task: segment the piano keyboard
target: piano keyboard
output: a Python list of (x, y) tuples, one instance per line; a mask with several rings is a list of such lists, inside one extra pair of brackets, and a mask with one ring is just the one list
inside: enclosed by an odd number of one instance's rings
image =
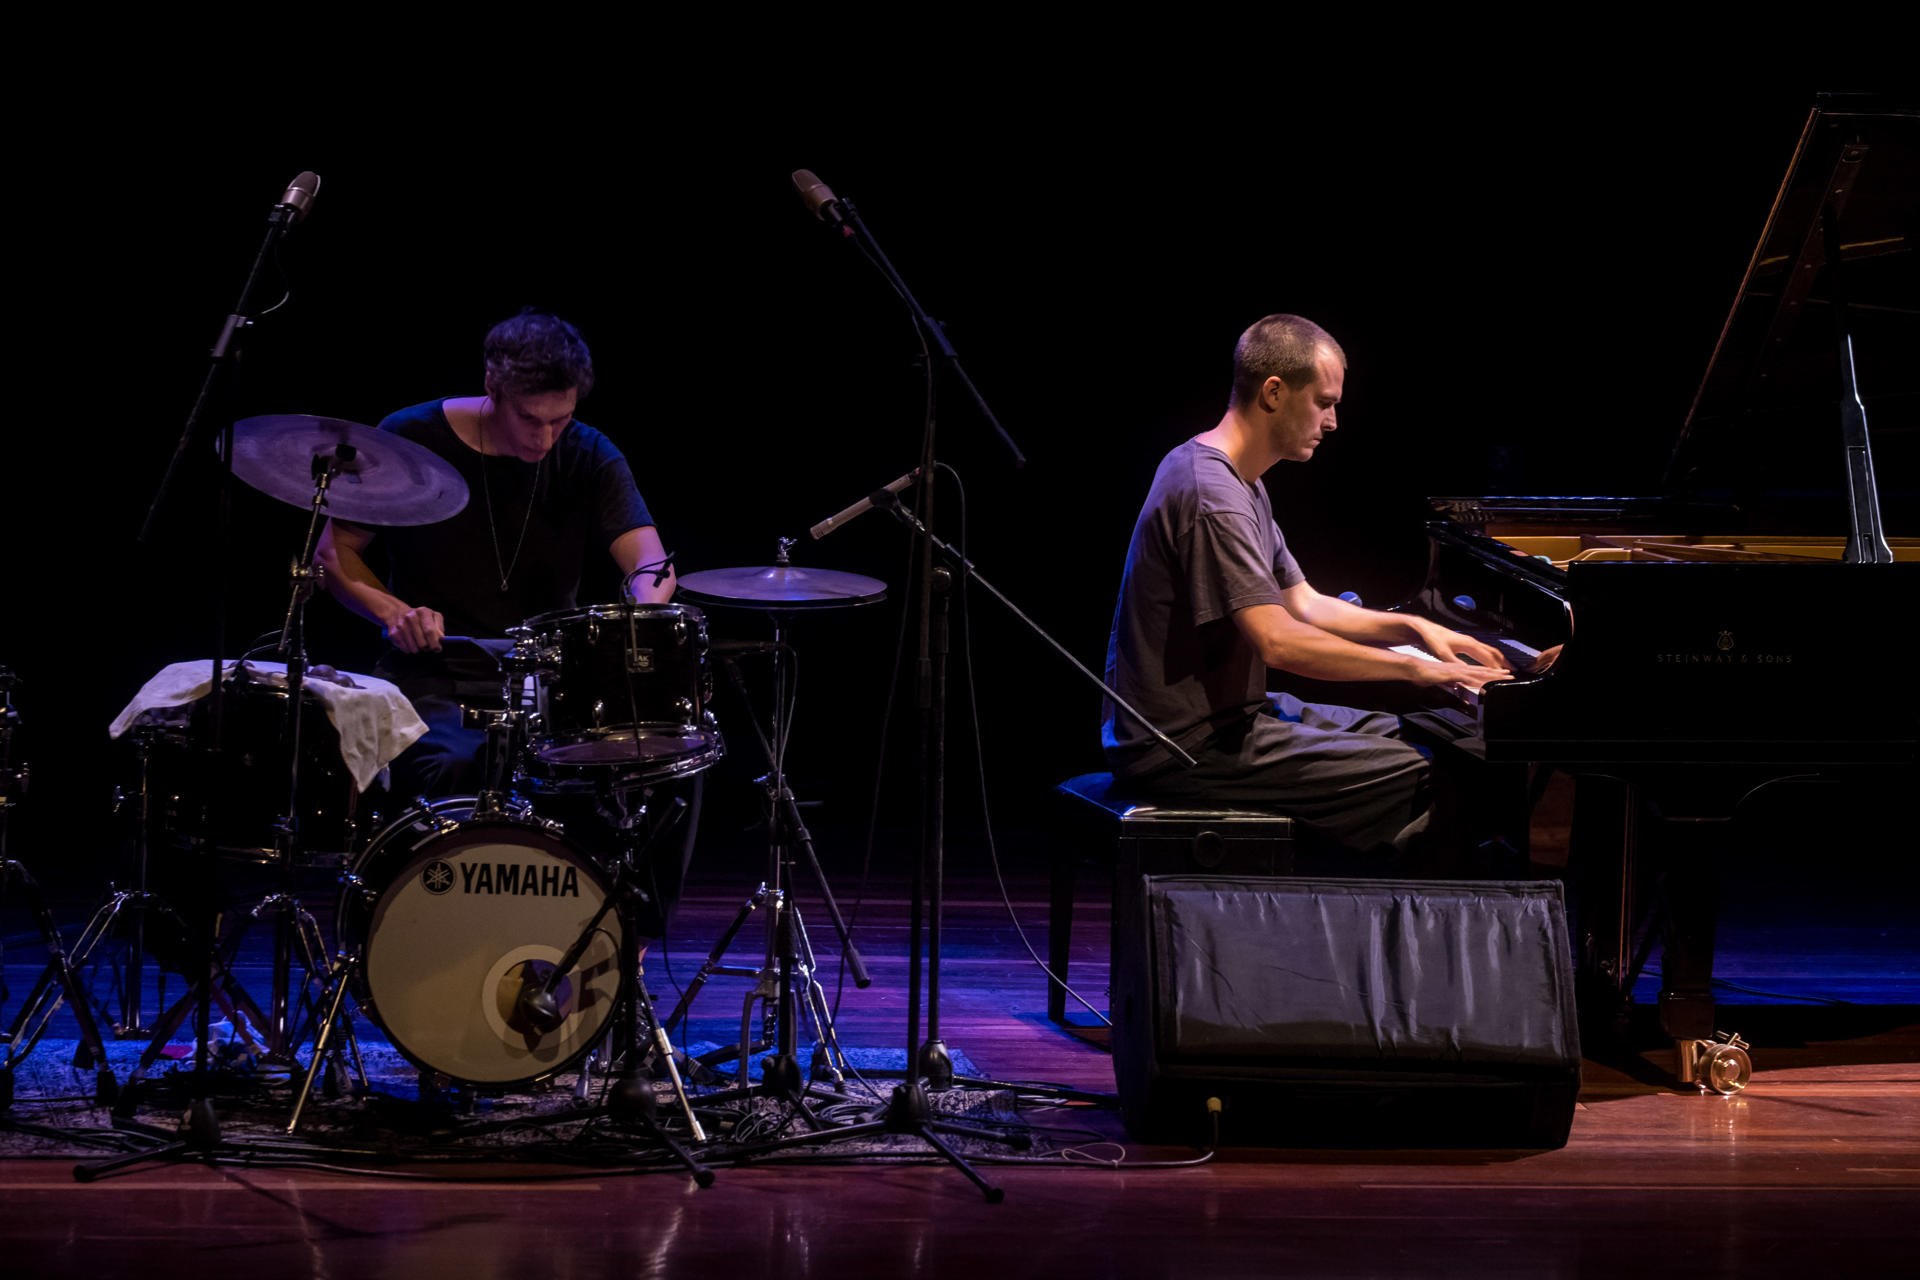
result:
[[(1503, 636), (1483, 636), (1478, 638), (1502, 651), (1508, 659), (1516, 674), (1522, 674), (1530, 670), (1540, 655), (1540, 651), (1522, 642)], [(1455, 684), (1447, 687), (1447, 692), (1463, 706), (1471, 711), (1476, 720), (1481, 699), (1476, 691)], [(1439, 658), (1416, 644), (1390, 646), (1390, 651), (1430, 662), (1440, 662)]]

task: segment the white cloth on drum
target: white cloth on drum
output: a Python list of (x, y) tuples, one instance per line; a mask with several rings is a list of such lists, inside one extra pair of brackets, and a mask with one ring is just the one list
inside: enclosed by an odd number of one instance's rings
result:
[[(310, 668), (304, 686), (317, 697), (338, 734), (342, 757), (359, 791), (367, 790), (385, 766), (427, 732), (427, 726), (401, 691), (389, 681), (357, 673), (337, 673), (353, 684), (339, 683)], [(109, 734), (116, 739), (138, 722), (165, 723), (165, 708), (181, 707), (209, 695), (211, 660), (170, 664), (149, 680), (113, 722)], [(286, 666), (280, 663), (245, 662), (250, 678), (266, 687), (284, 689), (287, 683)], [(235, 662), (226, 668), (230, 676), (243, 663)]]

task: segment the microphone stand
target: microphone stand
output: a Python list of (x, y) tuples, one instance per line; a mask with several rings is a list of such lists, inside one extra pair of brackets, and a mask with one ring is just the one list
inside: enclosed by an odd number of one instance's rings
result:
[[(918, 774), (921, 809), (921, 849), (911, 878), (909, 982), (906, 1075), (924, 1077), (937, 1088), (952, 1082), (951, 1058), (939, 1035), (939, 956), (944, 903), (944, 747), (947, 592), (951, 581), (934, 569), (932, 544), (923, 543), (918, 563), (917, 646)], [(942, 326), (924, 309), (885, 254), (851, 201), (839, 199), (820, 207), (822, 217), (832, 212), (844, 232), (906, 305), (922, 338), (939, 352), (938, 367), (929, 352), (927, 409), (919, 460), (919, 474), (931, 478), (935, 463), (935, 405), (939, 369), (944, 369), (963, 386), (1011, 454), (1016, 468), (1027, 461), (969, 378)], [(935, 486), (930, 482), (919, 486), (917, 519), (924, 528), (934, 526)], [(926, 932), (927, 1037), (921, 1040), (922, 931)]]
[[(794, 177), (809, 205), (857, 247), (907, 306), (923, 339), (938, 351), (938, 366), (928, 351), (928, 409), (919, 458), (919, 473), (930, 480), (919, 488), (916, 512), (907, 512), (890, 486), (868, 496), (872, 505), (889, 510), (920, 537), (917, 680), (920, 721), (919, 746), (922, 825), (920, 856), (913, 871), (909, 926), (910, 951), (907, 1074), (937, 1089), (954, 1083), (951, 1057), (939, 1034), (939, 979), (944, 877), (945, 711), (950, 593), (954, 574), (969, 575), (1169, 748), (1191, 768), (1193, 760), (975, 571), (971, 564), (934, 536), (935, 403), (938, 369), (957, 379), (1020, 467), (1026, 460), (966, 373), (942, 326), (924, 309), (887, 258), (851, 201), (834, 197), (803, 171)], [(926, 925), (926, 1035), (921, 1040), (922, 923)], [(800, 181), (803, 175), (814, 183), (811, 191)], [(917, 1080), (910, 1092), (920, 1094)]]
[[(301, 174), (269, 213), (266, 230), (232, 311), (225, 318), (209, 354), (209, 366), (136, 541), (150, 545), (160, 516), (176, 484), (188, 452), (202, 440), (202, 422), (241, 354), (242, 339), (255, 323), (249, 313), (263, 270), (287, 232), (304, 217), (320, 181), (309, 172)], [(218, 912), (204, 903), (203, 970), (200, 979), (201, 997), (195, 1012), (196, 1049), (190, 1097), (176, 1141), (156, 1150), (113, 1161), (75, 1167), (75, 1178), (86, 1182), (131, 1163), (154, 1159), (194, 1159), (214, 1156), (223, 1145), (218, 1120), (211, 1104), (209, 1048), (212, 994), (215, 985)], [(214, 538), (216, 571), (213, 604), (213, 649), (208, 710), (211, 736), (199, 763), (205, 807), (200, 817), (203, 831), (216, 830), (209, 816), (223, 802), (218, 784), (224, 745), (224, 690), (234, 436), (231, 420), (220, 428), (215, 454), (219, 457)]]

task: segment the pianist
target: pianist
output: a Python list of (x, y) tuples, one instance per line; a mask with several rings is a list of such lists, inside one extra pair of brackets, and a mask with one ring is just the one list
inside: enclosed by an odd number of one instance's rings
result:
[[(1277, 461), (1306, 462), (1335, 423), (1347, 364), (1341, 348), (1323, 329), (1302, 318), (1280, 313), (1248, 327), (1236, 346), (1230, 404), (1217, 425), (1175, 447), (1161, 462), (1132, 535), (1111, 632), (1107, 669), (1108, 683), (1199, 762), (1189, 769), (1109, 701), (1104, 708), (1103, 745), (1117, 781), (1148, 798), (1202, 800), (1283, 812), (1353, 851), (1407, 851), (1443, 841), (1433, 826), (1437, 787), (1428, 755), (1404, 740), (1398, 716), (1306, 702), (1265, 690), (1269, 667), (1320, 680), (1399, 681), (1473, 689), (1511, 675), (1497, 649), (1425, 619), (1373, 611), (1316, 593), (1289, 552), (1260, 477)], [(1419, 646), (1430, 659), (1392, 651), (1394, 645)]]

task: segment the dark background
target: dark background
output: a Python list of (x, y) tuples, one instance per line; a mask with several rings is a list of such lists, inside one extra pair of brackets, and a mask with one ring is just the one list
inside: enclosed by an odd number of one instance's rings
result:
[[(33, 324), (12, 342), (19, 409), (4, 464), (3, 663), (15, 669), (37, 789), (19, 828), (32, 847), (80, 864), (110, 839), (105, 796), (125, 775), (104, 726), (155, 670), (211, 651), (210, 599), (223, 567), (232, 583), (230, 650), (278, 625), (304, 515), (240, 489), (227, 546), (215, 541), (207, 452), (146, 547), (133, 541), (274, 202), (301, 168), (324, 176), (318, 204), (283, 249), (293, 299), (258, 327), (215, 418), (310, 412), (366, 422), (427, 398), (478, 393), (484, 331), (525, 304), (553, 309), (580, 325), (596, 354), (599, 384), (579, 414), (625, 450), (681, 571), (770, 563), (777, 538), (805, 528), (914, 464), (921, 418), (917, 347), (903, 310), (860, 259), (803, 210), (787, 175), (804, 166), (854, 201), (1031, 461), (1018, 471), (962, 398), (943, 397), (938, 450), (967, 480), (970, 549), (985, 574), (1086, 663), (1099, 669), (1128, 532), (1159, 456), (1222, 411), (1234, 338), (1249, 321), (1276, 309), (1310, 315), (1341, 339), (1351, 362), (1340, 426), (1310, 466), (1281, 466), (1268, 479), (1284, 529), (1314, 584), (1390, 605), (1420, 579), (1426, 494), (1654, 490), (1816, 90), (1873, 88), (1847, 76), (1685, 77), (1629, 89), (1608, 73), (1566, 72), (1472, 88), (1438, 74), (1224, 96), (1191, 75), (1028, 72), (800, 93), (777, 75), (621, 91), (372, 95), (349, 80), (286, 110), (232, 110), (162, 80), (94, 85), (103, 123), (44, 130), (24, 148)], [(973, 654), (995, 801), (1010, 818), (1032, 818), (1052, 781), (1098, 766), (1098, 695), (986, 598), (974, 597)], [(801, 618), (796, 787), (829, 819), (857, 826), (872, 785), (900, 592), (884, 606)], [(902, 581), (906, 534), (876, 515), (794, 553), (797, 562)], [(380, 651), (372, 629), (323, 598), (311, 610), (313, 658), (365, 671)], [(738, 757), (714, 772), (714, 824), (748, 822), (750, 763)], [(955, 704), (955, 824), (973, 822), (971, 741)], [(910, 815), (911, 755), (895, 754), (890, 814)], [(762, 635), (756, 614), (715, 611), (717, 636)], [(1837, 428), (1817, 423), (1812, 448), (1838, 453)], [(942, 531), (958, 538), (957, 506), (944, 491)]]

